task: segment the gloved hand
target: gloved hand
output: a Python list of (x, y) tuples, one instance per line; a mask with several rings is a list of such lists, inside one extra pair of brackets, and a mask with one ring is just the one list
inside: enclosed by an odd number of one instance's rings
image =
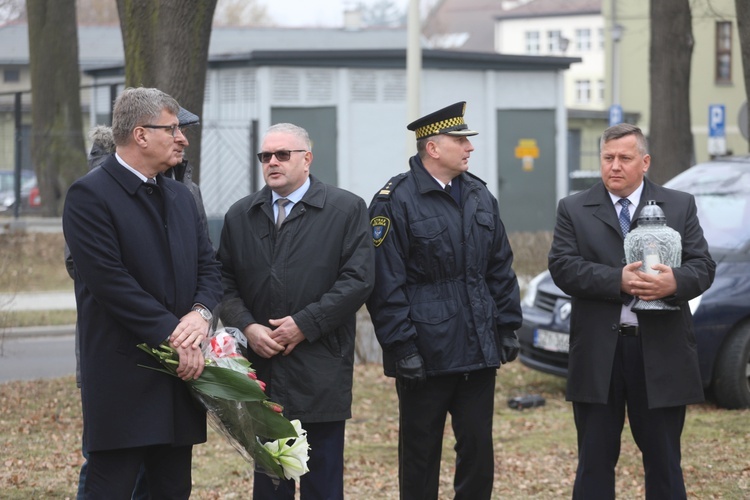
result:
[(408, 389), (417, 389), (423, 385), (426, 379), (426, 375), (423, 360), (419, 353), (413, 353), (399, 360), (396, 365), (397, 379)]
[(514, 361), (518, 356), (520, 349), (520, 345), (516, 333), (512, 331), (500, 332), (500, 345), (499, 354), (501, 363), (504, 364)]

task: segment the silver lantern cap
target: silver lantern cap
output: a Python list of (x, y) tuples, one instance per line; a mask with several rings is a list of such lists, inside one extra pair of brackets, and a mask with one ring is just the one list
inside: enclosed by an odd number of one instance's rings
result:
[(666, 217), (662, 209), (658, 206), (654, 200), (649, 200), (646, 205), (642, 209), (638, 219), (638, 226), (647, 225), (666, 225)]

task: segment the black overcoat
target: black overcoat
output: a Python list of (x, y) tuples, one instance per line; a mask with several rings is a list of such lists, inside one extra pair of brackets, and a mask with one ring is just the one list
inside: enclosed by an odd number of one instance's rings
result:
[(190, 192), (183, 184), (159, 175), (157, 187), (144, 183), (120, 164), (112, 155), (102, 165), (74, 183), (67, 194), (63, 217), (63, 229), (75, 266), (75, 289), (80, 333), (84, 443), (90, 451), (114, 449), (160, 444), (188, 445), (206, 441), (205, 412), (194, 402), (183, 380), (138, 365), (158, 366), (153, 359), (135, 346), (143, 342), (156, 346), (166, 339), (195, 302), (213, 309), (221, 299), (220, 271)]
[[(572, 297), (567, 399), (574, 402), (606, 403), (618, 334), (621, 309), (625, 300), (620, 290), (622, 269), (625, 264), (624, 243), (615, 208), (602, 182), (589, 189), (566, 198), (559, 203), (552, 247), (549, 256), (549, 270), (556, 285)], [(650, 408), (684, 405), (703, 401), (703, 393), (692, 321), (688, 301), (708, 289), (714, 278), (715, 264), (711, 257), (699, 223), (695, 201), (692, 195), (659, 186), (645, 179), (645, 185), (630, 228), (636, 227), (641, 208), (650, 200), (654, 200), (665, 213), (668, 226), (679, 232), (682, 242), (682, 264), (673, 270), (677, 285), (676, 293), (668, 299), (668, 303), (681, 306), (679, 311), (637, 314), (641, 332), (648, 402)]]

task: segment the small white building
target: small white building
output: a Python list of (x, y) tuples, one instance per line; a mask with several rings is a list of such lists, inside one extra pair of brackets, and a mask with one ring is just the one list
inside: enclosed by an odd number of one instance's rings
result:
[[(389, 178), (408, 169), (407, 158), (416, 153), (414, 134), (407, 131), (406, 49), (347, 49), (343, 50), (261, 50), (210, 57), (202, 124), (201, 188), (208, 216), (220, 219), (232, 203), (264, 185), (260, 165), (255, 157), (263, 131), (274, 123), (291, 122), (307, 128), (313, 142), (312, 174), (324, 181), (352, 191), (368, 202)], [(424, 50), (421, 83), (421, 115), (459, 101), (467, 101), (466, 123), (480, 134), (471, 140), (475, 147), (469, 169), (487, 182), (489, 188), (498, 198), (508, 230), (549, 230), (553, 228), (556, 200), (567, 193), (566, 142), (566, 117), (563, 72), (579, 59), (446, 51)], [(90, 72), (99, 84), (114, 76), (110, 70)]]

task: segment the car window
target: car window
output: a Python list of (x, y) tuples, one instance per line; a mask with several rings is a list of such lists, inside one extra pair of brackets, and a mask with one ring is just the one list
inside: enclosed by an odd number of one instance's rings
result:
[(746, 163), (712, 163), (698, 165), (682, 173), (665, 184), (665, 186), (693, 194), (696, 200), (699, 219), (707, 241), (712, 248), (729, 250), (745, 248), (750, 241), (750, 162)]

